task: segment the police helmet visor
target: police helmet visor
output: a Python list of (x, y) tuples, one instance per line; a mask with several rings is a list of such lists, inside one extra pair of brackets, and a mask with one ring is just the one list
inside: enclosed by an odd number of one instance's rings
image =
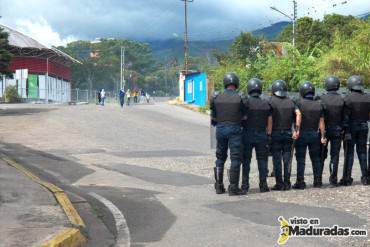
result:
[(279, 97), (287, 97), (287, 92), (286, 91), (278, 90), (280, 91), (275, 91), (274, 94), (275, 95)]

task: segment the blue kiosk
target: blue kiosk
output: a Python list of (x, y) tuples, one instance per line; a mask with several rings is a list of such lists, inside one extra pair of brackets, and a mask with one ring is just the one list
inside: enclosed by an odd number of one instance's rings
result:
[(188, 104), (193, 104), (199, 106), (205, 106), (207, 102), (207, 78), (206, 73), (202, 72), (194, 72), (186, 74), (184, 82), (184, 102)]

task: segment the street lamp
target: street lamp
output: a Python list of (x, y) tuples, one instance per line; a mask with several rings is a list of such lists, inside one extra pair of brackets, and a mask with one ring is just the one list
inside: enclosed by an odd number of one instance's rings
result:
[(124, 77), (125, 57), (125, 47), (121, 46), (121, 64), (120, 68), (121, 70), (120, 85), (120, 89), (122, 89), (124, 87), (125, 83)]
[(297, 4), (296, 0), (293, 0), (293, 17), (281, 11), (275, 7), (274, 6), (270, 7), (273, 10), (283, 15), (288, 18), (292, 21), (293, 30), (292, 31), (292, 44), (294, 48), (295, 46), (295, 27), (297, 15)]

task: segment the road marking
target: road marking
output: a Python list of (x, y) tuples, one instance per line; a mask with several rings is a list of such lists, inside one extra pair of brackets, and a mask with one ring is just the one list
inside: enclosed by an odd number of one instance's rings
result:
[(42, 243), (41, 247), (77, 247), (81, 246), (86, 243), (86, 239), (77, 228), (68, 228), (60, 232), (50, 240), (46, 242)]
[(89, 192), (88, 194), (100, 201), (102, 203), (109, 209), (113, 216), (115, 220), (117, 233), (117, 237), (116, 246), (119, 247), (130, 247), (131, 242), (129, 229), (125, 218), (123, 214), (112, 202), (101, 196), (93, 192)]
[(15, 168), (34, 181), (47, 189), (52, 192), (58, 202), (66, 214), (69, 219), (69, 220), (73, 225), (78, 226), (85, 227), (85, 223), (84, 222), (71, 202), (66, 194), (62, 189), (57, 186), (53, 184), (40, 179), (39, 177), (34, 174), (26, 168), (14, 160), (10, 158), (5, 155), (2, 155), (2, 159), (9, 165)]
[(68, 228), (61, 231), (55, 235), (48, 241), (41, 244), (42, 247), (78, 247), (84, 245), (87, 241), (87, 240), (78, 227), (85, 228), (85, 224), (75, 208), (71, 202), (68, 197), (62, 189), (51, 183), (42, 180), (25, 167), (14, 160), (10, 158), (4, 154), (0, 154), (1, 159), (5, 161), (8, 165), (13, 167), (35, 182), (48, 189), (55, 197), (59, 204), (63, 209), (72, 225), (74, 225), (74, 228)]

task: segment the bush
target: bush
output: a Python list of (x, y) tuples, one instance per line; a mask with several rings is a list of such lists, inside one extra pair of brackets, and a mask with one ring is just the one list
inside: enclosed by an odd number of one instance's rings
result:
[(199, 107), (198, 110), (200, 113), (208, 113), (206, 112), (210, 110), (209, 105), (207, 105), (205, 106)]
[(15, 86), (8, 86), (5, 90), (5, 102), (8, 103), (14, 103), (19, 102), (20, 98), (18, 94), (17, 87)]

